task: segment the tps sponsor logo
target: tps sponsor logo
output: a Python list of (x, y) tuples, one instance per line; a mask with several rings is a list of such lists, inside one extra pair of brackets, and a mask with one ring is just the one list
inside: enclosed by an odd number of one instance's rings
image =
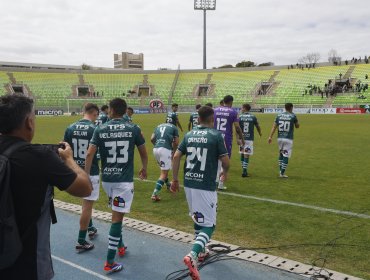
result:
[(267, 113), (272, 113), (274, 114), (279, 113), (283, 113), (284, 111), (284, 109), (282, 108), (264, 108), (264, 111), (262, 112)]

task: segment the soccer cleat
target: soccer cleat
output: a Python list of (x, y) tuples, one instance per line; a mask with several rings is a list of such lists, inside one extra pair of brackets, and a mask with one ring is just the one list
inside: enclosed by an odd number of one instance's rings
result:
[(118, 248), (117, 252), (119, 257), (123, 257), (125, 255), (127, 247), (125, 246), (121, 247), (118, 247)]
[(245, 177), (250, 177), (250, 175), (248, 173), (244, 172), (242, 174), (243, 179)]
[(82, 244), (78, 243), (77, 244), (75, 247), (78, 253), (91, 250), (94, 248), (94, 244), (86, 241)]
[(204, 252), (200, 252), (198, 255), (198, 262), (202, 262), (208, 257), (210, 253), (208, 249), (206, 248), (204, 248)]
[(104, 268), (104, 269), (107, 273), (108, 274), (121, 271), (123, 269), (123, 265), (119, 263), (114, 262), (113, 264), (108, 264), (110, 263), (106, 262)]
[(288, 178), (288, 176), (284, 174), (280, 173), (279, 177), (282, 178)]
[(199, 272), (197, 266), (197, 262), (191, 254), (189, 254), (185, 256), (183, 260), (186, 266), (188, 267), (190, 276), (191, 276), (192, 280), (200, 280), (200, 277)]
[(226, 190), (227, 188), (228, 187), (224, 186), (223, 181), (221, 184), (221, 181), (218, 185), (218, 190)]
[(95, 227), (91, 227), (93, 228), (88, 229), (88, 236), (91, 241), (93, 239), (97, 236), (98, 232), (97, 234), (97, 229)]
[(159, 196), (158, 195), (154, 195), (154, 193), (151, 197), (151, 200), (154, 202), (159, 202), (161, 200)]

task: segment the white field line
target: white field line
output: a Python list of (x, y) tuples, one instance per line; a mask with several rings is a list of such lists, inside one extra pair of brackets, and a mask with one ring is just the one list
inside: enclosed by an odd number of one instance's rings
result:
[(63, 263), (73, 267), (89, 274), (101, 279), (106, 280), (110, 280), (112, 279), (105, 276), (99, 274), (95, 272), (85, 268), (76, 264), (61, 258), (56, 256), (52, 255), (52, 258)]
[[(223, 195), (236, 197), (255, 200), (277, 204), (288, 205), (298, 207), (315, 210), (323, 212), (325, 212), (343, 215), (355, 217), (366, 219), (370, 219), (370, 215), (359, 213), (352, 212), (348, 211), (339, 210), (328, 208), (319, 207), (317, 206), (298, 203), (291, 202), (266, 198), (240, 194), (228, 192), (218, 192), (219, 195)], [(156, 183), (156, 181), (150, 180), (144, 180), (144, 182)], [(142, 181), (142, 180), (138, 178), (133, 178), (138, 181)]]

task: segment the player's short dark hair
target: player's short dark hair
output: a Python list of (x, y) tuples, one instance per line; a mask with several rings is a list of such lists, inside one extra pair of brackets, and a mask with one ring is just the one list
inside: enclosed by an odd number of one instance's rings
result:
[(177, 107), (180, 106), (176, 103), (173, 103), (172, 106), (173, 107)]
[(203, 106), (201, 104), (197, 104), (195, 108), (197, 109), (195, 110), (197, 110)]
[(116, 115), (121, 116), (122, 116), (126, 113), (127, 109), (127, 104), (125, 100), (120, 98), (114, 98), (109, 102), (109, 106), (113, 111)]
[(213, 118), (214, 112), (214, 111), (211, 107), (207, 106), (202, 106), (198, 111), (200, 122), (208, 122), (211, 117)]
[(229, 103), (233, 102), (234, 99), (233, 96), (229, 95), (226, 95), (223, 100), (225, 104), (231, 104)]
[(17, 94), (8, 94), (0, 97), (0, 134), (8, 134), (21, 127), (26, 118), (33, 110), (33, 100), (23, 95)]
[(293, 104), (291, 103), (286, 103), (285, 105), (285, 109), (289, 111), (293, 109)]
[(102, 105), (101, 107), (101, 111), (104, 111), (108, 109), (109, 108), (108, 105)]
[(250, 104), (246, 103), (245, 103), (242, 105), (243, 109), (244, 109), (248, 111), (250, 111), (251, 107)]
[(99, 109), (97, 105), (92, 103), (87, 103), (85, 104), (83, 109), (84, 113), (92, 113), (93, 111), (97, 111), (99, 114)]
[(129, 110), (133, 112), (134, 112), (133, 108), (132, 107), (128, 107), (127, 110)]
[(211, 103), (206, 103), (205, 106), (208, 106), (212, 108), (213, 106), (213, 104)]

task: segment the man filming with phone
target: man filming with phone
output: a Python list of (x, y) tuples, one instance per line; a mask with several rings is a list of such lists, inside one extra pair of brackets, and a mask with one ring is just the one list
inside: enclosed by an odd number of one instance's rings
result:
[(9, 148), (12, 152), (8, 156), (10, 164), (10, 189), (14, 207), (16, 222), (23, 245), (22, 250), (15, 262), (4, 268), (0, 269), (0, 279), (51, 279), (54, 275), (51, 258), (50, 247), (51, 200), (54, 186), (74, 196), (85, 197), (91, 195), (92, 187), (88, 175), (74, 162), (70, 145), (64, 142), (64, 148), (58, 148), (58, 155), (47, 146), (31, 144), (35, 131), (35, 118), (33, 100), (23, 95), (12, 94), (0, 96), (0, 155), (9, 154)]

